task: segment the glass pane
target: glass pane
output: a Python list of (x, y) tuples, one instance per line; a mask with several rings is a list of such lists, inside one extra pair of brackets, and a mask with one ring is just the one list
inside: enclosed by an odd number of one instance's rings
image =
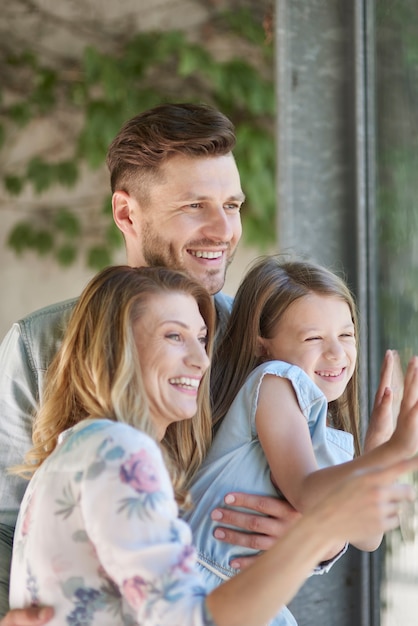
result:
[[(398, 349), (404, 367), (412, 354), (418, 354), (418, 2), (414, 0), (376, 0), (376, 50), (377, 100), (376, 104), (377, 124), (377, 170), (378, 174), (377, 209), (379, 257), (379, 289), (380, 333), (382, 351), (388, 347)], [(382, 594), (382, 626), (412, 626), (418, 623), (418, 536), (415, 517), (409, 520), (411, 526), (390, 533), (386, 541), (385, 572)]]

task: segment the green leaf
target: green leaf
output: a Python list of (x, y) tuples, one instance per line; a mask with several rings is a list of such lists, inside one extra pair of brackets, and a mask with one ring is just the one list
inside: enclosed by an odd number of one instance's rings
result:
[(51, 233), (47, 231), (42, 229), (34, 232), (34, 235), (32, 243), (32, 247), (38, 252), (41, 257), (45, 255), (52, 250), (53, 246), (53, 237)]
[(19, 255), (26, 249), (32, 247), (33, 240), (34, 236), (34, 231), (32, 226), (30, 223), (22, 221), (16, 224), (12, 229), (8, 237), (7, 241), (7, 245), (11, 247)]
[(123, 63), (119, 60), (106, 57), (103, 60), (103, 64), (101, 70), (101, 82), (107, 102), (116, 102), (123, 101), (127, 94), (127, 91), (131, 88), (130, 81), (127, 82), (122, 67)]
[(199, 72), (206, 69), (209, 64), (209, 57), (205, 50), (196, 46), (189, 46), (180, 48), (178, 52), (179, 56), (178, 67), (178, 74), (183, 77), (186, 77), (196, 72)]
[(27, 50), (18, 54), (12, 53), (8, 55), (7, 59), (7, 64), (15, 67), (28, 66), (34, 69), (37, 67), (37, 58), (33, 51)]
[(103, 246), (94, 246), (88, 251), (88, 255), (87, 260), (88, 267), (96, 270), (100, 270), (105, 267), (111, 264), (112, 260), (108, 248)]
[(81, 225), (79, 220), (77, 216), (66, 208), (60, 208), (55, 216), (54, 221), (56, 228), (64, 233), (68, 237), (72, 238), (80, 235), (81, 229)]
[(22, 127), (27, 124), (30, 120), (32, 116), (30, 109), (27, 103), (18, 103), (9, 107), (8, 111), (11, 119), (18, 125)]
[(107, 194), (103, 201), (102, 206), (101, 212), (105, 215), (112, 216), (112, 196), (111, 194)]
[(67, 267), (73, 264), (76, 259), (77, 255), (77, 250), (75, 246), (68, 244), (64, 244), (58, 248), (55, 252), (55, 256), (58, 262), (62, 266)]
[(106, 241), (109, 245), (111, 249), (117, 249), (121, 247), (124, 243), (124, 239), (122, 233), (112, 220), (112, 222), (106, 230), (105, 237)]
[(63, 161), (59, 163), (55, 164), (55, 174), (58, 182), (66, 187), (73, 187), (78, 179), (78, 170), (76, 162), (73, 159), (68, 161)]
[(38, 106), (40, 112), (44, 114), (52, 108), (56, 101), (55, 93), (54, 92), (57, 81), (57, 75), (53, 70), (46, 68), (39, 69), (39, 74), (35, 77), (36, 87), (31, 97), (31, 101)]
[(53, 170), (50, 165), (45, 162), (39, 157), (36, 156), (29, 161), (26, 174), (27, 178), (33, 185), (37, 193), (40, 193), (48, 189), (54, 181)]
[(85, 49), (83, 57), (83, 66), (85, 78), (88, 85), (92, 85), (96, 83), (100, 77), (101, 69), (102, 57), (100, 53), (94, 48), (88, 45)]
[(23, 179), (17, 176), (13, 175), (8, 175), (3, 178), (4, 185), (8, 192), (13, 195), (17, 196), (21, 193), (24, 185)]
[(244, 8), (231, 11), (227, 10), (222, 13), (222, 18), (236, 34), (259, 46), (263, 46), (265, 42), (265, 31), (261, 20), (256, 19), (248, 8)]
[(96, 168), (102, 166), (106, 155), (108, 146), (113, 137), (116, 132), (115, 127), (115, 120), (119, 119), (119, 111), (120, 107), (107, 102), (103, 100), (96, 100), (89, 103), (87, 107), (85, 125), (79, 136), (79, 143), (78, 147), (79, 151), (84, 157), (92, 168)]

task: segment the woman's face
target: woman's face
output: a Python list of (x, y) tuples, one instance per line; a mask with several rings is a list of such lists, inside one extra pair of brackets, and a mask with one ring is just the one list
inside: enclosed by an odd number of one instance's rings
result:
[(198, 389), (202, 377), (209, 365), (209, 359), (206, 352), (207, 329), (194, 298), (187, 294), (174, 292), (149, 296), (144, 313), (135, 323), (133, 329), (141, 367), (145, 390), (148, 396), (151, 413), (159, 438), (162, 439), (169, 424), (173, 422), (191, 418), (196, 414)]
[(311, 293), (294, 301), (285, 312), (278, 323), (272, 339), (259, 339), (269, 358), (286, 361), (303, 369), (322, 391), (329, 402), (339, 398), (343, 393), (354, 372), (357, 354), (355, 331), (349, 306), (343, 299), (335, 296)]

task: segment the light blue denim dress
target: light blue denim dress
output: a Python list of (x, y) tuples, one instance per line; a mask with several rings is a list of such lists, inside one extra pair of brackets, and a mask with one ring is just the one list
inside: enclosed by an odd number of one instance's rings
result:
[[(212, 522), (210, 515), (214, 508), (222, 503), (225, 495), (232, 491), (275, 496), (279, 494), (270, 481), (270, 471), (256, 432), (255, 418), (261, 382), (266, 373), (286, 378), (292, 383), (302, 412), (307, 421), (318, 466), (322, 468), (349, 461), (353, 458), (354, 448), (351, 434), (327, 426), (327, 401), (322, 392), (300, 368), (281, 361), (270, 361), (259, 366), (252, 372), (239, 392), (219, 428), (207, 457), (194, 480), (191, 491), (196, 506), (185, 517), (192, 527), (194, 544), (198, 550), (199, 565), (209, 591), (238, 572), (228, 565), (233, 558), (255, 554), (254, 550), (223, 543), (213, 538), (213, 532), (220, 522)], [(284, 608), (270, 624), (276, 626), (296, 626), (296, 621), (288, 609)], [(318, 567), (316, 573), (322, 573), (330, 568)], [(277, 398), (277, 411), (280, 415), (280, 398)]]

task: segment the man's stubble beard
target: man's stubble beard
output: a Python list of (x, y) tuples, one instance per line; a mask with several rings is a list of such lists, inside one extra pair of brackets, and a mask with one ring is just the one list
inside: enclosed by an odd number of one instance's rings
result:
[(143, 230), (142, 254), (147, 266), (162, 266), (167, 268), (184, 272), (205, 287), (212, 296), (222, 290), (225, 280), (226, 272), (235, 255), (235, 250), (227, 260), (222, 278), (219, 277), (219, 270), (206, 270), (203, 281), (199, 276), (193, 276), (179, 257), (175, 252), (172, 244), (167, 242), (152, 231), (153, 229), (146, 223)]

